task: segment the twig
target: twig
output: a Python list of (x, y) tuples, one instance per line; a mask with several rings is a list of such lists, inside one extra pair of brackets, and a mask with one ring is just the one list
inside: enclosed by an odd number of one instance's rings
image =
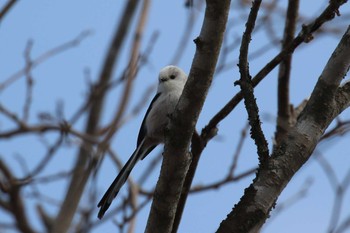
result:
[(1, 113), (13, 121), (20, 127), (22, 127), (24, 124), (21, 120), (16, 114), (11, 112), (0, 103), (0, 113)]
[(29, 114), (30, 108), (32, 101), (33, 83), (33, 79), (32, 74), (31, 72), (33, 63), (31, 57), (31, 52), (33, 45), (33, 41), (31, 40), (30, 39), (27, 43), (27, 47), (26, 47), (24, 55), (25, 61), (25, 67), (26, 87), (26, 95), (25, 102), (23, 108), (23, 122), (27, 122), (29, 118)]
[[(105, 58), (101, 72), (96, 86), (97, 92), (92, 92), (95, 96), (90, 96), (91, 104), (87, 118), (85, 129), (85, 133), (89, 135), (94, 135), (97, 131), (103, 108), (104, 101), (107, 93), (107, 88), (110, 82), (115, 65), (122, 45), (126, 37), (130, 25), (137, 7), (139, 0), (131, 0), (124, 3), (126, 4), (117, 27), (113, 38)], [(87, 143), (83, 143), (79, 151), (75, 165), (75, 170), (67, 189), (68, 190), (65, 196), (56, 219), (54, 221), (52, 232), (55, 233), (59, 233), (68, 231), (82, 195), (82, 193), (86, 184), (98, 161), (91, 161), (91, 144)]]
[(31, 233), (35, 233), (35, 232), (31, 227), (28, 220), (28, 215), (27, 217), (23, 201), (20, 194), (21, 189), (16, 185), (12, 181), (16, 180), (14, 176), (10, 170), (4, 162), (4, 161), (0, 160), (0, 171), (4, 180), (0, 181), (3, 182), (7, 182), (7, 193), (9, 198), (8, 199), (8, 204), (6, 204), (10, 207), (8, 210), (14, 217), (16, 221), (16, 225), (21, 232)]
[(43, 158), (33, 170), (29, 173), (27, 177), (23, 178), (26, 179), (27, 179), (30, 177), (34, 177), (38, 174), (45, 168), (48, 163), (53, 157), (53, 156), (58, 149), (59, 149), (63, 142), (65, 136), (62, 134), (61, 134), (58, 139), (52, 146), (48, 148), (46, 154)]
[[(116, 224), (119, 226), (123, 226), (136, 216), (152, 199), (152, 196), (147, 196), (145, 200), (138, 205), (137, 209), (133, 210), (130, 214), (124, 217), (122, 222)], [(91, 223), (91, 228), (96, 227), (104, 223), (117, 215), (115, 214), (119, 212), (122, 210), (122, 206), (115, 207), (117, 208), (112, 209), (107, 213), (106, 214), (103, 219), (96, 221)]]
[(0, 14), (0, 24), (1, 22), (4, 17), (14, 5), (14, 4), (18, 2), (17, 0), (9, 0), (3, 8), (1, 9)]
[(89, 135), (84, 134), (76, 130), (72, 129), (69, 125), (63, 124), (58, 125), (46, 124), (41, 124), (37, 125), (22, 125), (18, 128), (6, 131), (0, 132), (0, 138), (10, 138), (14, 136), (27, 134), (32, 133), (39, 133), (39, 134), (50, 131), (54, 131), (59, 132), (65, 134), (70, 134), (75, 136), (79, 138), (83, 141), (95, 144), (97, 143), (97, 140), (93, 137)]
[[(91, 35), (91, 31), (82, 31), (77, 37), (49, 50), (31, 61), (31, 70), (32, 70), (41, 64), (49, 59), (54, 57), (66, 51), (79, 45), (87, 36)], [(28, 67), (24, 67), (12, 75), (4, 81), (5, 82), (0, 83), (0, 91), (1, 91), (26, 74), (26, 68)]]
[(72, 171), (63, 171), (55, 174), (45, 176), (41, 177), (34, 178), (33, 176), (27, 176), (23, 179), (19, 179), (16, 181), (16, 185), (20, 185), (21, 186), (34, 183), (36, 184), (40, 183), (40, 184), (53, 182), (56, 181), (63, 179), (65, 179), (70, 176), (72, 175)]
[[(335, 16), (335, 12), (339, 12), (339, 7), (347, 1), (343, 0), (341, 1), (331, 1), (325, 10), (311, 23), (303, 27), (299, 33), (289, 45), (277, 55), (260, 70), (255, 76), (252, 80), (253, 87), (256, 87), (276, 66), (289, 54), (293, 53), (296, 48), (303, 42), (309, 42), (312, 38), (312, 34), (319, 29), (322, 25), (328, 21), (332, 20)], [(216, 130), (216, 126), (231, 113), (231, 112), (240, 102), (243, 98), (242, 92), (240, 91), (210, 120), (206, 127), (202, 131), (201, 135), (205, 140), (207, 135), (211, 135), (211, 130)]]
[[(288, 54), (282, 61), (279, 68), (278, 79), (278, 110), (277, 123), (275, 137), (276, 145), (278, 146), (289, 130), (291, 122), (291, 116), (289, 94), (289, 84), (292, 59), (292, 54)], [(288, 3), (286, 19), (285, 23), (284, 36), (282, 44), (282, 50), (286, 48), (292, 41), (294, 37), (298, 16), (299, 4), (299, 0), (289, 0)]]
[(261, 0), (255, 0), (251, 9), (246, 25), (246, 30), (243, 35), (242, 40), (240, 51), (239, 62), (239, 68), (241, 75), (241, 77), (238, 83), (240, 85), (243, 96), (246, 109), (247, 110), (249, 123), (251, 127), (251, 136), (255, 143), (257, 147), (260, 165), (264, 167), (266, 165), (269, 155), (268, 145), (262, 130), (260, 118), (258, 112), (259, 112), (257, 104), (254, 95), (254, 91), (249, 70), (248, 58), (248, 54), (249, 44), (251, 40), (251, 35), (253, 31), (261, 2)]
[(344, 194), (341, 190), (342, 190), (342, 188), (337, 178), (334, 170), (329, 163), (328, 163), (320, 152), (317, 152), (315, 156), (320, 165), (329, 181), (330, 184), (335, 194), (331, 216), (330, 221), (327, 232), (333, 232), (335, 229), (339, 220), (342, 204), (343, 204)]
[(241, 154), (241, 150), (243, 146), (244, 142), (246, 138), (247, 132), (249, 128), (249, 124), (247, 124), (242, 130), (240, 139), (236, 148), (236, 150), (233, 157), (233, 161), (231, 166), (229, 170), (229, 175), (233, 175), (236, 169), (238, 163), (239, 155)]
[(344, 121), (342, 121), (338, 120), (336, 125), (332, 128), (327, 131), (322, 137), (320, 140), (320, 141), (329, 140), (329, 139), (334, 137), (335, 136), (342, 136), (349, 132), (350, 132), (350, 120)]
[[(194, 28), (197, 18), (198, 20), (198, 15), (197, 10), (190, 7), (189, 11), (190, 11), (187, 15), (187, 21), (181, 38), (179, 41), (178, 46), (174, 55), (169, 64), (173, 64), (174, 65), (178, 64), (181, 58), (186, 50), (186, 46), (187, 46), (189, 41), (190, 41), (191, 34)], [(201, 8), (204, 1), (198, 1), (198, 5), (197, 8)], [(187, 1), (190, 2), (192, 1)], [(192, 6), (193, 2), (191, 5)]]
[[(144, 51), (142, 53), (140, 50), (137, 59), (137, 66), (135, 72), (134, 78), (136, 78), (137, 74), (140, 70), (141, 68), (147, 64), (149, 64), (149, 57), (152, 52), (160, 34), (158, 30), (152, 33), (152, 34)], [(111, 88), (116, 86), (120, 84), (127, 79), (128, 72), (130, 71), (130, 63), (129, 63), (120, 76), (109, 84), (108, 88)]]
[(126, 84), (118, 107), (115, 116), (110, 124), (110, 128), (107, 134), (104, 138), (99, 145), (100, 151), (105, 151), (104, 147), (107, 145), (117, 130), (119, 126), (119, 122), (120, 122), (125, 111), (124, 111), (127, 106), (128, 102), (131, 92), (132, 88), (132, 84), (137, 71), (137, 64), (139, 56), (139, 52), (143, 33), (147, 19), (150, 4), (149, 0), (146, 0), (143, 5), (140, 18), (139, 17), (138, 25), (135, 32), (133, 45), (131, 54), (129, 62), (128, 70), (126, 74)]
[(256, 172), (257, 168), (253, 168), (234, 176), (230, 175), (223, 179), (212, 183), (213, 184), (208, 184), (204, 186), (202, 185), (197, 185), (193, 187), (190, 191), (190, 193), (195, 193), (204, 191), (209, 190), (217, 189), (227, 184), (238, 181), (248, 176), (252, 175)]

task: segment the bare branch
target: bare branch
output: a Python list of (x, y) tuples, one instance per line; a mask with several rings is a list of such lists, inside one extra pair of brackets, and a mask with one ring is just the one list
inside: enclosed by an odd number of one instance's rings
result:
[[(220, 225), (218, 232), (258, 232), (266, 220), (278, 197), (291, 179), (304, 163), (308, 160), (329, 124), (338, 116), (343, 109), (338, 107), (334, 100), (336, 93), (337, 87), (350, 65), (350, 59), (348, 59), (350, 52), (350, 45), (349, 41), (350, 31), (350, 26), (335, 50), (338, 51), (337, 56), (332, 55), (325, 68), (306, 106), (298, 118), (296, 123), (288, 135), (288, 140), (284, 140), (279, 147), (275, 149), (268, 162), (266, 169), (261, 169), (258, 176), (246, 190), (244, 195), (239, 202), (225, 220)], [(332, 79), (327, 78), (331, 76), (330, 67), (330, 63), (335, 65), (340, 69), (333, 72)], [(340, 59), (344, 61), (341, 66), (337, 66)], [(341, 52), (338, 50), (342, 48)]]
[(23, 107), (23, 120), (24, 122), (28, 121), (30, 108), (32, 102), (33, 82), (34, 82), (31, 71), (32, 69), (31, 50), (33, 46), (33, 41), (31, 40), (29, 40), (27, 44), (27, 48), (25, 50), (25, 54), (24, 54), (26, 66), (25, 67), (26, 87), (26, 94), (25, 103)]
[(236, 148), (236, 150), (233, 156), (233, 161), (228, 174), (233, 175), (236, 169), (239, 157), (239, 156), (241, 153), (242, 148), (245, 140), (246, 138), (247, 132), (249, 128), (249, 124), (247, 124), (242, 130), (240, 139)]
[(253, 169), (248, 169), (248, 170), (237, 175), (230, 175), (225, 178), (225, 179), (214, 182), (212, 184), (200, 185), (194, 186), (190, 191), (190, 193), (195, 193), (204, 191), (209, 190), (217, 189), (225, 185), (229, 184), (233, 182), (236, 182), (242, 179), (252, 175), (255, 173), (256, 173), (257, 168), (251, 168)]
[[(275, 141), (277, 146), (283, 137), (284, 138), (289, 130), (291, 122), (290, 118), (291, 118), (289, 94), (289, 84), (291, 68), (292, 58), (292, 54), (288, 54), (281, 63), (279, 68), (278, 79), (278, 111), (276, 131), (275, 136)], [(293, 40), (295, 32), (297, 22), (299, 7), (299, 0), (289, 0), (288, 5), (285, 25), (283, 42), (282, 43), (282, 50), (286, 48)]]
[[(126, 4), (123, 14), (121, 15), (121, 19), (117, 27), (114, 37), (108, 50), (98, 82), (96, 86), (97, 92), (93, 91), (94, 96), (89, 98), (92, 102), (85, 130), (86, 134), (94, 135), (97, 131), (102, 111), (107, 88), (111, 79), (113, 70), (119, 54), (121, 46), (126, 36), (139, 0), (129, 0)], [(79, 154), (78, 154), (73, 175), (63, 202), (58, 215), (55, 220), (52, 231), (54, 233), (66, 232), (70, 225), (76, 210), (85, 186), (90, 174), (94, 168), (96, 162), (91, 162), (91, 145), (88, 143), (84, 143), (80, 148)]]
[(77, 130), (74, 130), (71, 126), (64, 123), (58, 125), (40, 124), (31, 126), (29, 125), (22, 125), (16, 129), (0, 132), (0, 138), (10, 138), (15, 136), (28, 134), (37, 133), (39, 134), (51, 131), (55, 131), (64, 134), (71, 134), (79, 138), (83, 141), (88, 142), (92, 144), (96, 144), (97, 142), (96, 138), (92, 137), (92, 136), (81, 133)]
[(9, 110), (6, 108), (0, 103), (0, 113), (1, 113), (13, 121), (19, 126), (21, 127), (23, 124), (23, 123), (19, 117), (14, 113), (13, 113)]
[(54, 144), (51, 146), (47, 148), (47, 151), (43, 158), (35, 167), (24, 179), (28, 179), (32, 177), (34, 177), (40, 173), (46, 166), (53, 157), (55, 153), (60, 147), (62, 144), (65, 137), (65, 135), (63, 134), (61, 134)]
[(4, 161), (0, 160), (0, 171), (2, 174), (3, 179), (0, 183), (6, 183), (6, 188), (7, 190), (5, 192), (9, 197), (7, 205), (8, 207), (8, 211), (13, 215), (16, 220), (16, 224), (18, 228), (22, 231), (20, 232), (29, 233), (35, 233), (35, 232), (32, 228), (29, 223), (28, 216), (26, 216), (26, 213), (23, 201), (19, 191), (21, 191), (20, 187), (13, 183), (16, 179), (10, 170), (4, 162)]
[(260, 166), (264, 167), (266, 165), (269, 155), (268, 145), (263, 132), (261, 128), (261, 123), (259, 115), (259, 111), (254, 94), (254, 91), (249, 70), (248, 58), (248, 54), (249, 44), (251, 40), (251, 35), (254, 29), (256, 20), (260, 6), (262, 0), (255, 0), (251, 9), (246, 25), (246, 29), (243, 35), (241, 44), (239, 60), (239, 64), (238, 64), (241, 76), (240, 80), (236, 83), (240, 85), (242, 94), (243, 94), (245, 106), (248, 114), (248, 118), (251, 129), (250, 134), (256, 145), (259, 158)]
[[(188, 15), (187, 22), (182, 35), (181, 39), (179, 40), (178, 47), (175, 51), (176, 51), (174, 55), (169, 64), (174, 64), (174, 65), (178, 64), (185, 51), (186, 47), (189, 43), (191, 34), (194, 28), (196, 21), (198, 18), (198, 13), (196, 9), (194, 11), (192, 7), (191, 6), (189, 9), (190, 12), (186, 15)], [(198, 1), (198, 6), (195, 7), (200, 8), (202, 8), (202, 5), (204, 1)], [(191, 5), (192, 6), (193, 2)]]
[(137, 71), (137, 64), (139, 56), (139, 52), (143, 34), (149, 10), (149, 0), (145, 0), (143, 4), (141, 13), (135, 33), (134, 37), (134, 41), (130, 58), (129, 63), (128, 70), (126, 74), (126, 83), (119, 106), (117, 109), (115, 116), (111, 123), (110, 128), (105, 137), (100, 143), (99, 147), (102, 152), (105, 151), (104, 148), (109, 142), (117, 130), (128, 103), (132, 87), (132, 84)]
[[(289, 54), (293, 53), (296, 48), (303, 42), (309, 42), (312, 38), (312, 34), (316, 31), (325, 23), (331, 20), (335, 17), (335, 13), (339, 11), (339, 7), (347, 1), (341, 0), (343, 1), (330, 1), (330, 3), (327, 7), (313, 22), (302, 28), (297, 37), (283, 50), (277, 55), (269, 62), (256, 74), (252, 80), (253, 87), (255, 87)], [(243, 98), (242, 92), (239, 92), (210, 120), (208, 124), (203, 130), (201, 134), (203, 138), (206, 138), (206, 135), (212, 135), (211, 131), (216, 129), (216, 127), (220, 121), (227, 117), (231, 112), (238, 104)]]
[[(293, 175), (310, 156), (316, 145), (329, 144), (346, 137), (350, 131), (350, 119), (345, 118), (347, 113), (338, 115), (350, 106), (350, 81), (341, 83), (350, 59), (348, 45), (349, 37), (344, 38), (342, 44), (331, 58), (320, 78), (311, 100), (307, 99), (295, 109), (290, 103), (289, 84), (292, 57), (296, 49), (305, 51), (306, 43), (317, 37), (318, 41), (323, 36), (338, 37), (350, 18), (350, 14), (343, 12), (340, 20), (325, 24), (339, 14), (339, 8), (346, 0), (323, 0), (315, 5), (322, 8), (314, 16), (298, 14), (299, 0), (288, 0), (289, 5), (277, 0), (261, 1), (258, 21), (248, 20), (249, 37), (257, 36), (256, 48), (249, 44), (249, 38), (242, 40), (239, 31), (247, 20), (253, 0), (231, 1), (230, 15), (223, 38), (221, 31), (226, 12), (222, 13), (230, 0), (185, 0), (186, 7), (183, 29), (172, 27), (175, 50), (166, 60), (177, 64), (188, 51), (189, 40), (205, 10), (206, 14), (201, 33), (194, 41), (197, 50), (186, 88), (166, 131), (166, 141), (164, 156), (160, 153), (144, 163), (142, 172), (137, 179), (128, 179), (125, 193), (102, 221), (95, 218), (96, 202), (100, 188), (97, 179), (103, 165), (112, 162), (113, 172), (117, 172), (122, 165), (117, 149), (111, 147), (112, 139), (125, 124), (139, 114), (156, 85), (144, 86), (144, 93), (134, 93), (132, 89), (142, 68), (154, 69), (151, 53), (163, 37), (161, 28), (147, 34), (147, 42), (140, 46), (145, 21), (145, 11), (138, 2), (146, 3), (150, 1), (129, 0), (125, 2), (106, 53), (97, 78), (92, 76), (95, 72), (94, 65), (84, 69), (85, 87), (77, 87), (76, 92), (85, 94), (79, 106), (73, 100), (65, 110), (63, 101), (53, 106), (54, 111), (42, 110), (37, 114), (33, 112), (35, 93), (37, 87), (36, 71), (56, 56), (78, 46), (85, 39), (89, 32), (77, 36), (35, 55), (32, 40), (28, 40), (23, 52), (24, 62), (12, 73), (0, 81), (0, 91), (5, 97), (0, 105), (0, 140), (7, 145), (14, 155), (0, 155), (0, 204), (0, 208), (6, 216), (0, 223), (0, 229), (25, 232), (40, 230), (57, 233), (73, 231), (78, 233), (98, 231), (97, 227), (112, 224), (116, 231), (133, 233), (136, 226), (145, 222), (137, 216), (148, 207), (154, 197), (146, 232), (178, 232), (188, 195), (203, 193), (214, 190), (222, 192), (222, 187), (228, 187), (243, 179), (247, 180), (256, 177), (234, 209), (222, 223), (228, 232), (258, 232), (272, 209), (274, 215), (302, 198), (307, 192), (307, 183), (286, 201), (276, 204), (276, 200)], [(207, 145), (217, 135), (220, 122), (228, 116), (243, 99), (243, 91), (239, 92), (215, 115), (199, 134), (195, 128), (208, 88), (214, 78), (221, 83), (239, 62), (236, 55), (242, 42), (243, 71), (251, 103), (256, 106), (253, 89), (279, 65), (278, 84), (278, 118), (272, 117), (267, 128), (276, 127), (274, 147), (264, 169), (256, 174), (257, 166), (241, 164), (247, 148), (249, 124), (243, 125), (240, 132), (235, 128), (230, 134), (230, 145), (220, 142), (216, 147), (229, 146), (228, 163), (218, 172), (219, 179), (192, 184), (203, 153)], [(350, 186), (350, 172), (343, 167), (334, 167), (323, 156), (320, 163), (331, 184), (334, 195), (330, 200), (332, 205), (328, 212), (330, 216), (327, 231), (341, 233), (350, 229), (350, 220), (343, 208)], [(36, 141), (42, 154), (32, 154), (34, 161), (19, 160), (19, 178), (9, 167), (18, 154), (31, 155), (23, 148), (16, 148), (16, 143), (26, 138)], [(17, 12), (13, 4), (21, 1), (4, 0), (0, 12), (0, 25)], [(67, 167), (55, 164), (58, 155), (74, 148), (79, 148), (74, 162)], [(146, 188), (145, 181), (163, 159), (160, 181), (155, 192), (155, 186)], [(254, 78), (250, 77), (249, 63), (260, 58), (270, 57), (272, 53), (272, 59), (261, 66)], [(102, 113), (107, 113), (105, 104), (108, 96), (116, 100), (109, 122), (102, 121)], [(59, 197), (47, 195), (55, 181), (66, 184), (63, 195)], [(23, 90), (22, 108), (12, 104), (17, 92)], [(295, 34), (295, 26), (308, 22)], [(259, 118), (258, 109), (248, 108), (254, 114)], [(132, 94), (137, 103), (129, 107)], [(39, 219), (41, 226), (31, 223), (32, 219)], [(281, 30), (286, 19), (283, 40)], [(53, 214), (46, 211), (50, 208), (57, 211)], [(340, 173), (346, 175), (341, 179), (337, 178)], [(34, 216), (25, 214), (34, 211)], [(336, 120), (327, 128), (332, 119)], [(203, 7), (207, 1), (207, 10)], [(220, 49), (220, 58), (216, 59)], [(157, 61), (157, 66), (164, 61)], [(223, 232), (220, 225), (219, 232)]]
[(166, 134), (166, 138), (163, 163), (159, 180), (157, 184), (149, 218), (147, 223), (146, 232), (161, 232), (163, 233), (170, 232), (179, 226), (174, 226), (174, 221), (178, 203), (186, 175), (190, 162), (190, 157), (188, 150), (190, 143), (198, 117), (203, 105), (214, 74), (226, 26), (230, 4), (230, 0), (222, 1), (207, 0), (207, 3), (203, 25), (200, 35), (194, 41), (196, 45), (196, 53), (192, 65), (188, 80), (186, 84), (182, 95), (172, 117), (169, 126), (169, 130)]
[[(82, 31), (77, 37), (49, 50), (41, 55), (34, 59), (32, 59), (31, 66), (31, 70), (32, 70), (41, 64), (49, 59), (54, 57), (66, 51), (79, 45), (87, 36), (91, 35), (91, 31)], [(0, 91), (1, 91), (19, 79), (26, 74), (27, 70), (27, 64), (26, 66), (15, 73), (5, 80), (4, 82), (0, 83)]]
[(1, 22), (5, 16), (14, 5), (14, 4), (18, 2), (17, 0), (9, 0), (3, 8), (1, 9), (0, 14), (0, 24)]

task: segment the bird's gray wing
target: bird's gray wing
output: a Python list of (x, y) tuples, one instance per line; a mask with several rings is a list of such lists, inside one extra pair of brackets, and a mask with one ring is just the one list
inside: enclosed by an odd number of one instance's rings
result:
[(147, 134), (146, 120), (148, 115), (152, 108), (156, 100), (160, 97), (161, 93), (162, 92), (160, 92), (156, 94), (152, 100), (147, 110), (142, 122), (139, 132), (137, 142), (137, 146), (138, 148), (140, 144), (144, 138)]
[(162, 93), (157, 93), (151, 102), (147, 110), (141, 125), (138, 137), (137, 143), (137, 147), (127, 162), (123, 167), (100, 201), (97, 206), (100, 207), (99, 213), (98, 214), (98, 218), (101, 219), (109, 207), (113, 200), (119, 192), (121, 188), (127, 180), (128, 176), (129, 176), (131, 171), (137, 162), (142, 159), (156, 147), (154, 146), (149, 147), (143, 143), (145, 143), (145, 138), (147, 134), (146, 120), (148, 115), (151, 110), (154, 103), (159, 97)]

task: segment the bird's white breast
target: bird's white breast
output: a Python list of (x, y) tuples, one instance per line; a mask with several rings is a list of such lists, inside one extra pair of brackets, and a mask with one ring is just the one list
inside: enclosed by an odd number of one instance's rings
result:
[(179, 99), (181, 93), (175, 91), (161, 94), (150, 111), (146, 121), (147, 131), (147, 136), (160, 143), (164, 142), (164, 130), (167, 125), (169, 121), (169, 115), (172, 114)]

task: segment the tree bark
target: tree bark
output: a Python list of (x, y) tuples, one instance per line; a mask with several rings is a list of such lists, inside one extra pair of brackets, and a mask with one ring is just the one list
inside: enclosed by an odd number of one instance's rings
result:
[(146, 229), (146, 233), (166, 233), (172, 231), (175, 216), (179, 199), (182, 189), (185, 177), (191, 160), (191, 156), (188, 151), (192, 135), (194, 131), (197, 120), (202, 108), (214, 74), (226, 26), (230, 5), (230, 0), (207, 0), (205, 15), (200, 35), (194, 41), (196, 45), (196, 51), (189, 76), (182, 95), (176, 108), (171, 118), (169, 128), (166, 133), (166, 138), (163, 161), (159, 180), (157, 184)]
[(226, 219), (222, 221), (217, 231), (218, 233), (236, 232), (253, 233), (258, 232), (269, 216), (270, 211), (275, 205), (278, 197), (294, 175), (310, 157), (321, 137), (333, 119), (339, 115), (350, 103), (350, 84), (346, 83), (344, 86), (340, 87), (340, 83), (350, 67), (350, 27), (349, 27), (328, 62), (321, 75), (305, 108), (301, 113), (295, 125), (277, 148), (273, 152), (268, 162), (266, 169), (261, 169), (251, 185), (246, 189), (244, 194), (239, 202), (228, 215)]

